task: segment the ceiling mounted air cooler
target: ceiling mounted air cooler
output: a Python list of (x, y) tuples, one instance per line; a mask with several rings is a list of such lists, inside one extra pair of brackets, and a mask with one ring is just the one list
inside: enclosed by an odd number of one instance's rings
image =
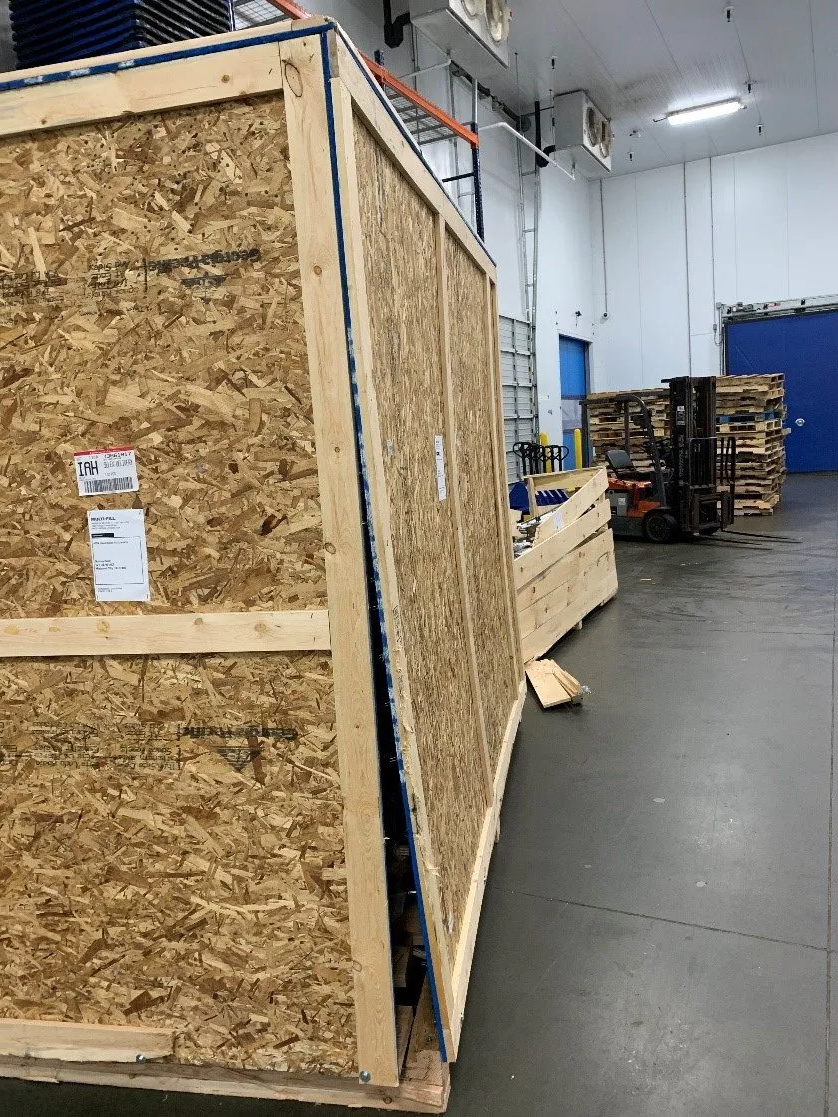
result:
[(591, 176), (601, 175), (603, 171), (610, 172), (613, 143), (613, 133), (610, 120), (601, 112), (583, 90), (557, 96), (554, 102), (554, 113), (557, 150), (571, 152), (581, 173)]
[(507, 0), (410, 0), (411, 22), (431, 39), (459, 65), (474, 77), (479, 79), (496, 72), (499, 64), (508, 67), (509, 63), (508, 41), (511, 13)]

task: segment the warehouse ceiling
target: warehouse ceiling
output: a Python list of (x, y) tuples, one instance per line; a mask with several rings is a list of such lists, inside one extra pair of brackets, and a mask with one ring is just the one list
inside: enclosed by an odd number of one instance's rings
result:
[[(834, 0), (736, 0), (732, 7), (721, 0), (511, 0), (514, 11), (510, 44), (516, 58), (509, 70), (489, 79), (493, 93), (519, 112), (529, 111), (537, 98), (547, 105), (551, 89), (559, 93), (584, 88), (613, 121), (616, 135), (614, 173), (641, 170), (838, 131), (838, 3)], [(668, 111), (732, 97), (741, 96), (746, 110), (725, 119), (676, 129), (661, 119)], [(350, 4), (381, 25), (382, 0), (344, 0), (333, 9)], [(270, 0), (236, 0), (254, 16), (271, 12)], [(404, 0), (394, 0), (393, 11), (404, 10)], [(329, 0), (319, 5), (329, 11)]]
[[(838, 131), (838, 3), (834, 0), (734, 0), (730, 22), (722, 0), (517, 0), (511, 42), (517, 54), (521, 92), (525, 98), (544, 97), (551, 86), (562, 92), (583, 87), (613, 120), (616, 136), (614, 168), (617, 173), (644, 169)], [(742, 97), (747, 110), (711, 123), (674, 128), (667, 122), (654, 123), (668, 111), (734, 96)], [(494, 83), (509, 99), (519, 96), (514, 72)]]

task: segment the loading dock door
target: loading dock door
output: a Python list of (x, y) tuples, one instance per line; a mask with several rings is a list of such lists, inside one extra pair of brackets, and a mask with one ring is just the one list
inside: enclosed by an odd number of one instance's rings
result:
[(788, 471), (794, 473), (838, 470), (838, 311), (823, 311), (728, 323), (726, 330), (727, 367), (730, 374), (762, 374), (782, 372), (786, 378), (787, 427), (792, 431), (786, 440)]

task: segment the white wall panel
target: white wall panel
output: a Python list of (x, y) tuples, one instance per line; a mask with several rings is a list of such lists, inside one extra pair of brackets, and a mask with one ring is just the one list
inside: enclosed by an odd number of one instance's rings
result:
[[(614, 180), (605, 184), (605, 245), (608, 264), (608, 319), (598, 328), (596, 378), (598, 391), (650, 385), (683, 370), (683, 356), (689, 343), (694, 375), (712, 374), (719, 371), (719, 352), (714, 331), (715, 303), (747, 303), (838, 294), (838, 226), (833, 217), (838, 190), (838, 133)], [(684, 208), (687, 236), (683, 243)]]
[(637, 176), (625, 176), (603, 182), (605, 260), (607, 277), (607, 315), (597, 327), (596, 356), (593, 368), (594, 387), (596, 391), (628, 389), (643, 384), (643, 366), (637, 209)]
[(590, 341), (594, 335), (594, 300), (592, 267), (592, 225), (588, 186), (584, 179), (573, 181), (555, 168), (548, 167), (541, 172), (540, 240), (538, 286), (537, 347), (539, 407), (541, 426), (552, 442), (562, 442), (562, 430), (559, 361), (559, 334)]
[(689, 336), (686, 292), (687, 283), (686, 239), (683, 164), (651, 171), (637, 176), (637, 221), (642, 369), (642, 387), (658, 387), (664, 378), (689, 374)]
[[(708, 234), (712, 221), (712, 211), (710, 187), (710, 159), (687, 163), (684, 168), (686, 196), (688, 289), (688, 304), (690, 324), (690, 369), (694, 375), (713, 374), (717, 369), (713, 332), (715, 299), (712, 238)], [(708, 350), (708, 340), (713, 348)]]
[(736, 303), (738, 287), (736, 219), (736, 164), (734, 159), (713, 159), (711, 163), (711, 197), (712, 225), (705, 230), (712, 246), (716, 302)]
[(801, 298), (838, 293), (838, 224), (833, 217), (838, 199), (838, 136), (831, 135), (803, 141), (795, 145), (795, 154), (788, 162), (788, 240), (789, 254), (788, 273), (789, 298)]
[(788, 149), (786, 145), (728, 157), (735, 161), (735, 205), (737, 280), (736, 300), (744, 302), (784, 299), (788, 297), (788, 262), (789, 258), (787, 169), (789, 156)]

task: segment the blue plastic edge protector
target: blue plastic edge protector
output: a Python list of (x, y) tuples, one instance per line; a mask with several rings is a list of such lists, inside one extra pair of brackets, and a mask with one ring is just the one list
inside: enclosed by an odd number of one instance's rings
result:
[(325, 33), (335, 28), (334, 24), (327, 22), (321, 25), (283, 32), (279, 31), (258, 36), (221, 43), (214, 43), (171, 51), (163, 49), (157, 54), (120, 61), (104, 62), (87, 66), (77, 66), (64, 71), (32, 77), (22, 77), (0, 82), (0, 93), (40, 86), (102, 74), (117, 73), (125, 70), (231, 51), (244, 47), (274, 43)]
[[(434, 170), (428, 162), (419, 146), (368, 69), (358, 57), (355, 46), (348, 38), (339, 25), (335, 25), (335, 29), (361, 71), (365, 79), (405, 138), (439, 187), (448, 196), (443, 184)], [(496, 262), (487, 248), (484, 241), (470, 225), (468, 226), (474, 238), (480, 245), (491, 262), (496, 266)]]
[(404, 806), (410, 855), (417, 891), (417, 901), (442, 1062), (448, 1062), (423, 896), (421, 892), (417, 851), (411, 816), (394, 687), (390, 652), (385, 620), (377, 542), (374, 529), (372, 501), (369, 483), (365, 437), (362, 424), (349, 290), (334, 113), (331, 85), (331, 70), (327, 34), (320, 30), (321, 52), (324, 72), (326, 105), (343, 306), (357, 451), (360, 467), (375, 590), (391, 719)]

